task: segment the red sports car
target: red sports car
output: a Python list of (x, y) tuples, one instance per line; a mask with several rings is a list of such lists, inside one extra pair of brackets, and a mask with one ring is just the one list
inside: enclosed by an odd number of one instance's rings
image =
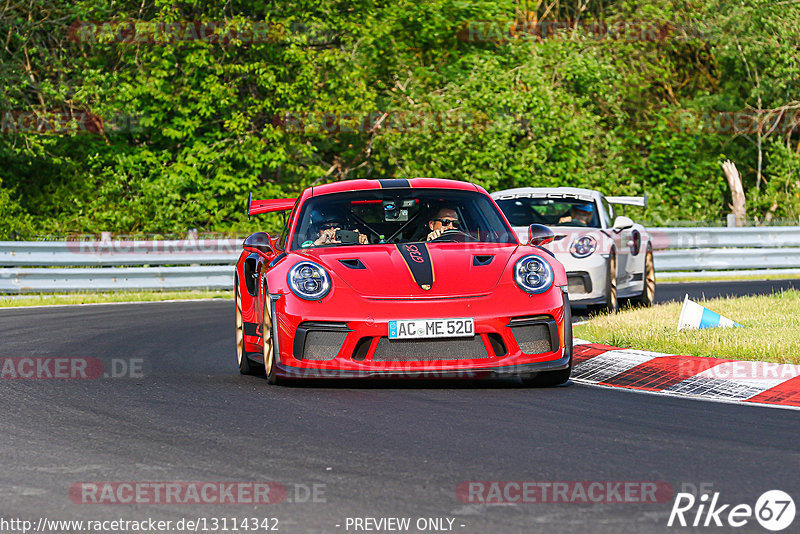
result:
[(235, 274), (236, 337), (239, 368), (243, 374), (265, 373), (270, 383), (302, 378), (389, 378), (519, 376), (525, 385), (556, 385), (568, 381), (572, 364), (572, 332), (564, 267), (540, 246), (554, 239), (548, 228), (532, 224), (528, 244), (522, 244), (491, 197), (478, 185), (451, 180), (420, 178), (415, 179), (351, 180), (307, 188), (297, 199), (250, 201), (248, 214), (291, 210), (280, 238), (259, 231), (245, 239)]

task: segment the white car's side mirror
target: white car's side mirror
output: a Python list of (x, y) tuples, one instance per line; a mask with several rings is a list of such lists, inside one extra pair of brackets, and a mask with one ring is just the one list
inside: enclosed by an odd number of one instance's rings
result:
[(619, 216), (615, 218), (613, 225), (613, 229), (618, 230), (624, 230), (630, 228), (634, 226), (634, 221), (628, 217), (624, 216)]

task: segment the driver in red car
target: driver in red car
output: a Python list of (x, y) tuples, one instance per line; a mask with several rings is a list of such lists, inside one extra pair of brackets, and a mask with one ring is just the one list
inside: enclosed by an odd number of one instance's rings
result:
[(446, 230), (458, 230), (460, 224), (457, 213), (454, 209), (448, 208), (441, 208), (435, 217), (428, 221), (428, 226), (431, 231), (427, 236), (427, 241), (431, 241), (441, 236)]

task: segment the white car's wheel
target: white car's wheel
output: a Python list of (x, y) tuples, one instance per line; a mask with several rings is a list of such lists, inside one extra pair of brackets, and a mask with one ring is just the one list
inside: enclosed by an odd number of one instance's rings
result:
[(640, 306), (649, 307), (653, 305), (655, 297), (655, 291), (656, 287), (654, 263), (652, 249), (651, 245), (648, 242), (645, 258), (645, 262), (643, 276), (643, 286), (641, 295), (633, 300), (635, 304)]
[(608, 263), (606, 293), (606, 299), (600, 308), (604, 311), (610, 314), (614, 314), (618, 311), (619, 305), (617, 290), (617, 261), (615, 252), (612, 250)]

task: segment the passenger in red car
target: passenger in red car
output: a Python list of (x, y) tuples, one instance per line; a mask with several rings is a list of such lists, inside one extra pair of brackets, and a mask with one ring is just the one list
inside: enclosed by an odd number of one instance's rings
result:
[[(343, 229), (343, 224), (337, 220), (329, 220), (320, 224), (318, 228), (318, 236), (311, 245), (315, 246), (329, 244), (335, 244), (343, 242), (337, 237), (337, 232)], [(359, 232), (358, 239), (359, 244), (368, 244), (369, 242), (367, 235), (360, 233)], [(304, 243), (303, 246), (309, 246)]]

